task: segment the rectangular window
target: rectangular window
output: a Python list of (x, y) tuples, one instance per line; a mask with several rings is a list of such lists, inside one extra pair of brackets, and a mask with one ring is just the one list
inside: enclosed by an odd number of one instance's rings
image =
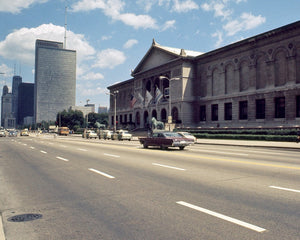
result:
[(218, 104), (215, 104), (211, 105), (211, 120), (214, 121), (218, 121)]
[(279, 98), (275, 98), (275, 118), (285, 118), (285, 97), (277, 97)]
[(232, 120), (232, 103), (225, 103), (224, 107), (225, 109), (225, 114), (224, 119), (227, 120)]
[(207, 106), (204, 105), (200, 106), (200, 121), (206, 121), (206, 107)]
[(265, 99), (257, 99), (256, 102), (256, 119), (265, 119)]
[(300, 117), (300, 95), (298, 96), (296, 96), (296, 117)]
[(129, 122), (132, 123), (132, 114), (130, 114), (129, 117)]
[(248, 102), (246, 101), (240, 101), (239, 104), (239, 118), (240, 120), (244, 120), (248, 119)]

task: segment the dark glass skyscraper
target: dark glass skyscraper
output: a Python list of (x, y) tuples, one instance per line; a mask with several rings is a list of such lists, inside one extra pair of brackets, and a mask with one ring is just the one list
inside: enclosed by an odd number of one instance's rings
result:
[(35, 61), (35, 67), (34, 112), (35, 122), (39, 123), (42, 121), (55, 121), (58, 112), (75, 105), (76, 91), (76, 51), (72, 50), (63, 49), (63, 43), (50, 41), (36, 40)]
[(19, 85), (18, 94), (18, 114), (17, 123), (21, 125), (24, 124), (24, 118), (27, 117), (33, 117), (34, 113), (34, 84), (32, 83), (22, 83)]

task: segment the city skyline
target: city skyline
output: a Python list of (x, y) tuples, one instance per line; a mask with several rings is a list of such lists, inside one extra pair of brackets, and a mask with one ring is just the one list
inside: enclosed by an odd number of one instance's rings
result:
[(273, 2), (271, 6), (267, 3), (256, 0), (207, 0), (203, 1), (181, 0), (156, 0), (148, 1), (144, 0), (130, 1), (115, 0), (111, 1), (99, 0), (74, 0), (70, 1), (54, 0), (24, 0), (13, 3), (6, 0), (0, 2), (0, 17), (6, 21), (1, 21), (0, 46), (0, 72), (5, 74), (0, 74), (0, 88), (2, 89), (5, 83), (11, 88), (11, 79), (14, 74), (22, 76), (24, 82), (34, 83), (34, 58), (35, 40), (39, 39), (64, 42), (65, 7), (67, 7), (67, 48), (77, 51), (77, 70), (76, 105), (83, 105), (88, 98), (95, 105), (109, 106), (109, 97), (105, 94), (108, 86), (131, 78), (130, 73), (139, 63), (151, 46), (153, 37), (160, 45), (202, 52), (207, 52), (240, 40), (265, 32), (299, 20), (298, 13), (300, 9), (300, 3), (296, 0), (291, 0), (288, 4), (281, 0)]

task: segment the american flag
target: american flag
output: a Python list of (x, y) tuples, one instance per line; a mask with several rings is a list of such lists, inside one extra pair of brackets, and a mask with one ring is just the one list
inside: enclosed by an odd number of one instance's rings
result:
[(130, 107), (133, 108), (135, 103), (136, 103), (137, 99), (134, 97), (135, 96), (131, 94), (130, 97)]

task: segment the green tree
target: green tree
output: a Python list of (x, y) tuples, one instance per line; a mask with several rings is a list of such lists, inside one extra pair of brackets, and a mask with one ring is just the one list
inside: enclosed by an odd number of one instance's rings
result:
[(62, 112), (58, 112), (56, 119), (56, 124), (59, 126), (67, 126), (69, 129), (74, 130), (75, 125), (77, 127), (75, 128), (82, 127), (83, 127), (84, 121), (83, 113), (81, 111), (75, 110), (76, 111), (69, 109), (68, 111), (64, 110)]

